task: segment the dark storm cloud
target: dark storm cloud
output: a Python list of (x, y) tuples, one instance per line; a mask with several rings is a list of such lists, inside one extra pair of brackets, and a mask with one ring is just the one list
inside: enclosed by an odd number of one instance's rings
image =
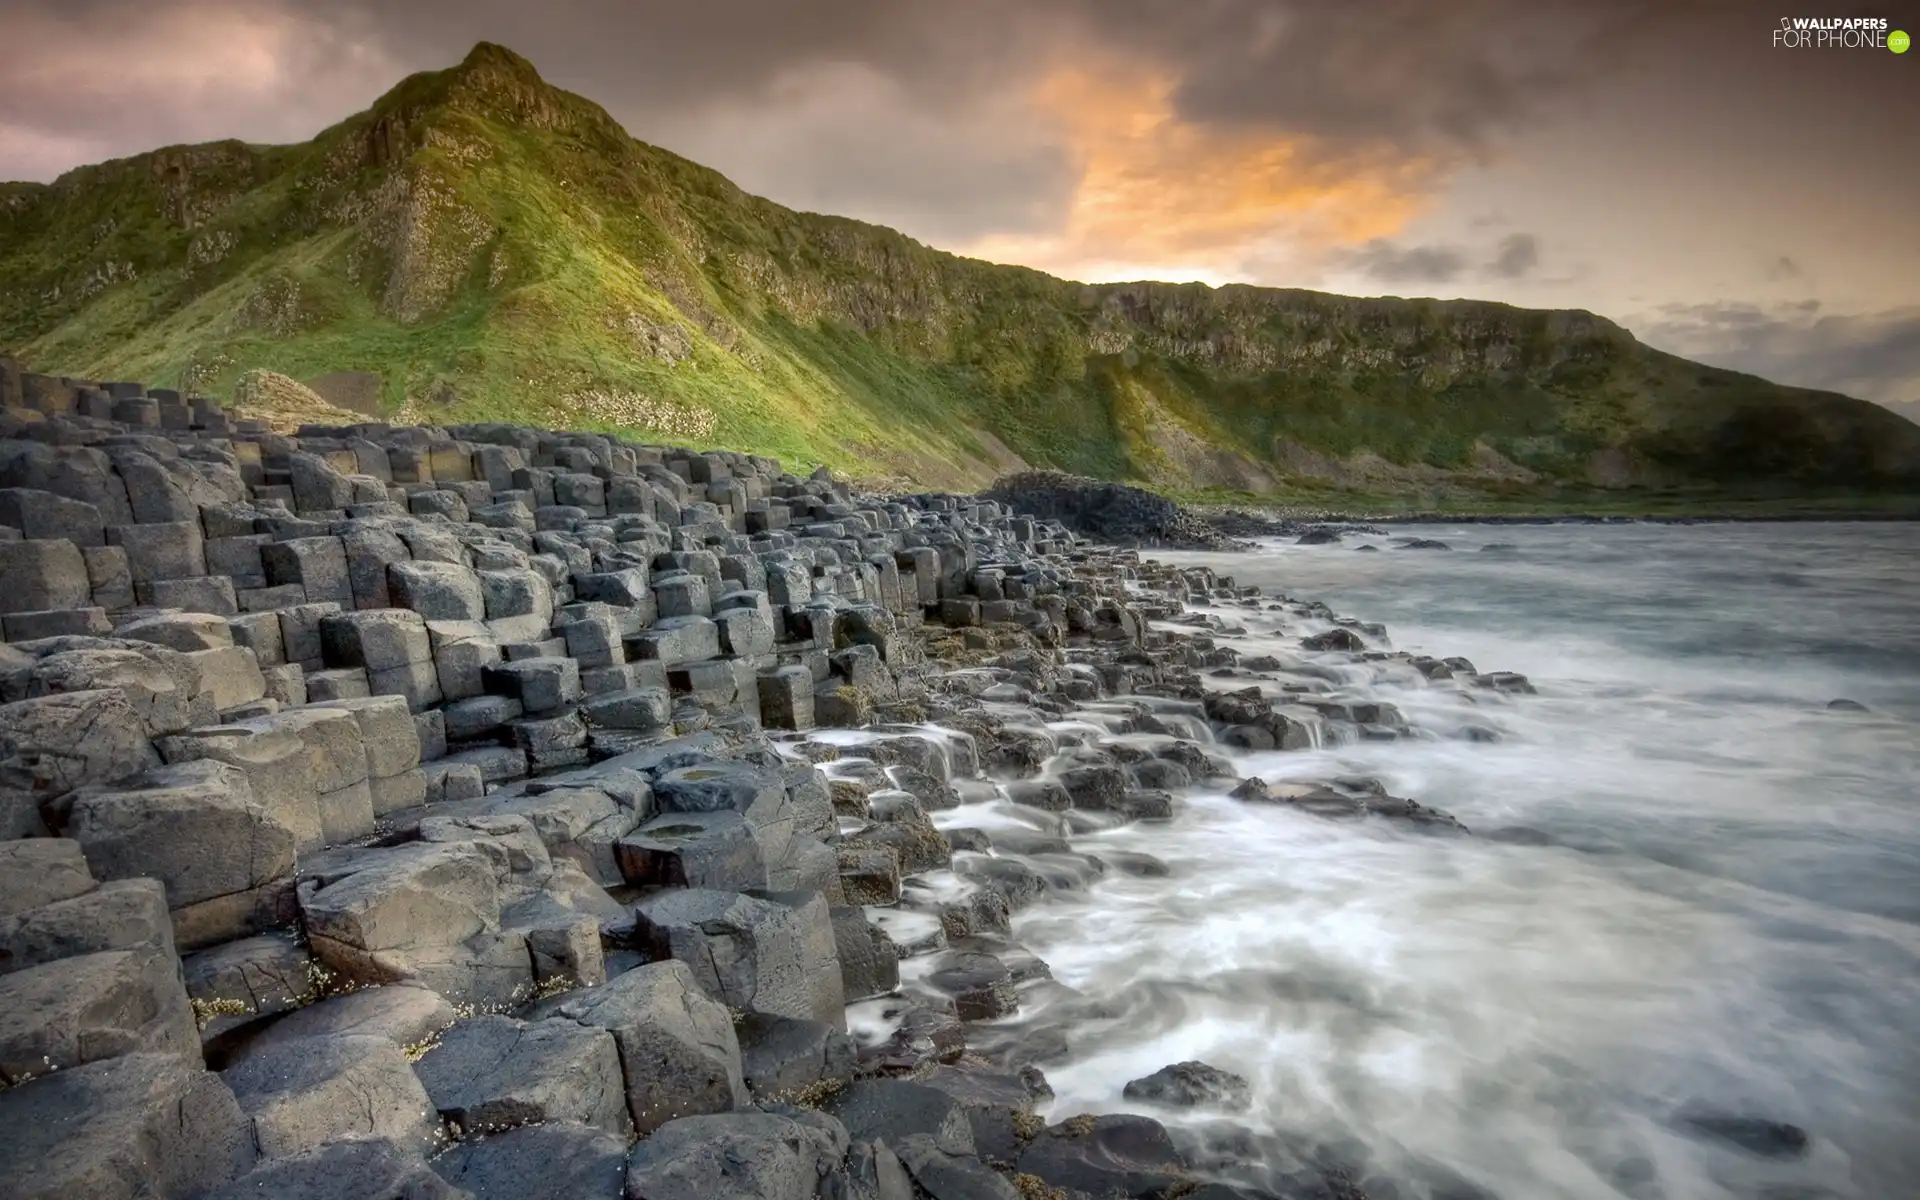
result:
[(1336, 265), (1382, 283), (1447, 283), (1459, 278), (1465, 271), (1468, 262), (1465, 253), (1453, 246), (1401, 246), (1385, 239), (1377, 239), (1355, 249), (1340, 257)]
[[(1530, 114), (1535, 104), (1606, 61), (1587, 51), (1635, 8), (1581, 6), (1494, 0), (1438, 5), (1416, 0), (1333, 3), (1225, 0), (1195, 5), (1149, 0), (983, 0), (958, 5), (924, 0), (646, 0), (636, 4), (611, 0), (307, 0), (9, 0), (4, 21), (32, 32), (22, 58), (46, 53), (49, 43), (76, 68), (46, 79), (33, 72), (0, 72), (0, 123), (49, 139), (78, 137), (128, 153), (179, 132), (196, 135), (215, 121), (273, 132), (316, 127), (342, 115), (342, 92), (367, 93), (360, 65), (377, 59), (397, 73), (447, 65), (477, 40), (501, 41), (527, 55), (554, 81), (599, 100), (643, 135), (716, 105), (779, 102), (782, 86), (812, 70), (854, 68), (891, 80), (899, 103), (965, 118), (987, 93), (1024, 86), (1045, 70), (1093, 56), (1122, 55), (1173, 76), (1177, 113), (1187, 120), (1261, 126), (1330, 143), (1368, 142), (1427, 155), (1454, 155)], [(223, 32), (231, 20), (253, 31), (296, 30), (278, 44), (271, 97), (249, 97), (244, 56), (260, 47)], [(240, 72), (224, 106), (220, 87), (167, 88), (163, 75), (190, 75), (198, 63), (211, 73)], [(1023, 131), (1000, 121), (998, 135), (1020, 142)], [(845, 159), (852, 137), (826, 149)]]
[(1505, 279), (1517, 279), (1527, 276), (1538, 266), (1540, 256), (1538, 239), (1534, 235), (1526, 233), (1514, 233), (1503, 239), (1487, 268), (1488, 274)]
[(1633, 323), (1636, 332), (1646, 343), (1702, 361), (1797, 385), (1836, 391), (1884, 402), (1906, 401), (1920, 390), (1920, 309), (1910, 308), (1863, 314), (1826, 314), (1817, 300), (1767, 307), (1732, 303), (1664, 306), (1651, 320)]

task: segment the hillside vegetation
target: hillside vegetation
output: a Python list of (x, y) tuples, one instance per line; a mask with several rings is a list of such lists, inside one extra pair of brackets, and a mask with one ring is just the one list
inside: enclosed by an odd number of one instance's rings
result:
[(939, 486), (973, 485), (1024, 464), (1183, 489), (1259, 495), (1299, 487), (1391, 493), (1465, 485), (1507, 495), (1551, 487), (1903, 488), (1920, 483), (1920, 428), (1864, 401), (1781, 386), (1652, 351), (1608, 320), (1583, 312), (1524, 310), (1491, 303), (1352, 298), (1297, 290), (1146, 283), (1090, 286), (938, 252), (884, 227), (790, 210), (743, 192), (713, 171), (631, 138), (599, 106), (548, 85), (513, 52), (483, 43), (454, 69), (408, 77), (372, 107), (299, 146), (262, 147), (230, 142), (167, 149), (73, 171), (51, 184), (0, 184), (0, 343), (39, 371), (134, 379), (226, 396), (253, 370), (299, 379), (330, 400), (405, 421), (479, 420), (618, 429), (665, 441), (728, 446)]

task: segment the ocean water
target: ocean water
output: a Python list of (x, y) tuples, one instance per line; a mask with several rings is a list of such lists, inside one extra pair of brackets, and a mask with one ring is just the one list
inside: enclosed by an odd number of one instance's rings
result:
[[(1147, 852), (1170, 866), (1164, 879), (1111, 873), (1083, 893), (1054, 896), (1018, 917), (1015, 936), (1102, 1010), (1061, 1009), (1067, 1052), (1046, 1071), (1058, 1096), (1047, 1116), (1134, 1110), (1193, 1127), (1229, 1119), (1272, 1166), (1316, 1147), (1375, 1176), (1374, 1196), (1680, 1200), (1920, 1197), (1920, 524), (1421, 527), (1452, 551), (1394, 549), (1406, 532), (1319, 547), (1273, 543), (1257, 555), (1160, 554), (1387, 627), (1392, 647), (1528, 674), (1539, 694), (1509, 697), (1444, 687), (1355, 664), (1331, 670), (1334, 692), (1398, 704), (1420, 737), (1241, 757), (1238, 769), (1277, 781), (1363, 774), (1461, 819), (1474, 836), (1442, 839), (1375, 822), (1342, 824), (1196, 790), (1172, 824), (1126, 826), (1077, 839), (1084, 850)], [(1253, 1083), (1253, 1110), (1235, 1115), (1161, 1112), (1123, 1099), (1125, 1082), (1189, 1058), (1238, 1072)], [(1240, 650), (1301, 660), (1299, 638), (1326, 625), (1223, 606)], [(1809, 1134), (1803, 1147), (1771, 1136), (1763, 1122), (1791, 1123)], [(1493, 745), (1456, 736), (1475, 724), (1500, 732)], [(1829, 711), (1844, 696), (1870, 711)]]

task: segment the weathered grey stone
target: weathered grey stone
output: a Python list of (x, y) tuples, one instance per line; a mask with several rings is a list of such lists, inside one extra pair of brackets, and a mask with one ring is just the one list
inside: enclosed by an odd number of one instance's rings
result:
[(323, 656), (329, 665), (335, 667), (357, 667), (378, 671), (431, 660), (432, 652), (426, 623), (417, 613), (402, 609), (373, 609), (329, 615), (322, 618), (319, 628)]
[(497, 1003), (522, 998), (533, 986), (532, 966), (524, 936), (501, 931), (500, 857), (472, 841), (432, 844), (419, 843), (365, 853), (351, 874), (322, 886), (302, 885), (300, 903), (314, 956), (349, 979), (364, 983), (419, 982), (458, 1002)]
[(629, 640), (629, 649), (643, 659), (659, 661), (670, 666), (716, 658), (720, 652), (718, 627), (706, 616), (688, 615), (661, 619)]
[(242, 1051), (242, 1057), (275, 1046), (308, 1038), (350, 1034), (381, 1037), (403, 1050), (424, 1043), (455, 1022), (455, 1009), (444, 997), (425, 987), (409, 984), (364, 987), (348, 993), (326, 997), (272, 1020)]
[(131, 607), (136, 602), (130, 564), (124, 549), (119, 546), (87, 546), (82, 550), (93, 603), (112, 612)]
[(297, 737), (307, 752), (306, 772), (316, 791), (325, 795), (364, 781), (367, 773), (367, 757), (358, 721), (353, 713), (341, 708), (315, 706), (287, 711), (238, 723), (239, 728), (265, 732), (285, 732)]
[(849, 905), (830, 909), (838, 956), (842, 969), (843, 992), (849, 1002), (885, 994), (899, 987), (898, 952), (891, 939), (884, 931), (869, 922), (863, 908)]
[(750, 1013), (736, 1025), (742, 1048), (744, 1079), (758, 1102), (795, 1102), (818, 1090), (820, 1084), (844, 1083), (852, 1078), (856, 1057), (852, 1041), (841, 1027), (824, 1022)]
[(538, 657), (486, 666), (482, 670), (483, 682), (488, 692), (518, 700), (526, 714), (551, 713), (577, 703), (582, 697), (578, 665), (573, 659), (558, 657)]
[(37, 1076), (144, 1049), (197, 1056), (199, 1039), (176, 959), (168, 951), (144, 948), (75, 955), (0, 976), (0, 1083), (15, 1085)]
[(616, 849), (620, 839), (632, 831), (640, 820), (640, 814), (616, 802), (604, 791), (587, 787), (559, 789), (503, 801), (495, 811), (524, 817), (529, 821), (552, 857), (573, 861), (590, 877), (606, 887), (623, 883)]
[(100, 511), (95, 505), (38, 489), (0, 488), (0, 524), (17, 528), (25, 539), (40, 541), (68, 541), (80, 547), (104, 546), (104, 521)]
[(404, 699), (395, 695), (331, 701), (317, 706), (342, 710), (352, 714), (360, 733), (366, 759), (366, 775), (371, 778), (386, 778), (414, 770), (420, 763), (421, 749), (417, 727)]
[(840, 874), (845, 896), (850, 903), (862, 905), (890, 905), (900, 901), (902, 887), (901, 866), (898, 851), (891, 845), (873, 843), (860, 845), (844, 844), (837, 848)]
[(612, 1032), (619, 1046), (630, 1115), (639, 1134), (650, 1135), (677, 1117), (731, 1111), (748, 1106), (749, 1098), (742, 1077), (739, 1047), (731, 1019), (723, 1006), (705, 996), (685, 964), (671, 961), (646, 965), (612, 978), (607, 984), (570, 997), (557, 1009), (560, 1017)]
[(962, 1105), (948, 1093), (919, 1083), (892, 1079), (858, 1080), (834, 1095), (824, 1107), (845, 1125), (851, 1139), (895, 1143), (915, 1135), (928, 1136), (939, 1150), (947, 1154), (972, 1156), (975, 1152), (972, 1129)]
[(1017, 1163), (1017, 1169), (1057, 1187), (1090, 1194), (1146, 1197), (1160, 1195), (1187, 1179), (1185, 1162), (1159, 1122), (1133, 1115), (1106, 1115), (1085, 1119), (1074, 1119), (1047, 1128), (1026, 1147)]
[(366, 698), (372, 695), (368, 673), (364, 668), (353, 667), (311, 671), (304, 676), (310, 703), (316, 704), (345, 699)]
[(0, 594), (0, 614), (76, 608), (89, 605), (92, 595), (92, 585), (88, 575), (85, 558), (77, 546), (67, 540), (25, 540), (0, 543), (0, 577), (7, 580), (7, 586)]
[(1245, 1078), (1198, 1061), (1185, 1061), (1167, 1066), (1147, 1076), (1128, 1082), (1123, 1089), (1123, 1096), (1128, 1099), (1178, 1108), (1209, 1107), (1244, 1110), (1251, 1102), (1251, 1088)]
[(155, 606), (181, 609), (203, 613), (233, 615), (239, 612), (237, 593), (232, 581), (223, 575), (155, 581), (136, 585), (136, 599)]
[(343, 533), (340, 538), (346, 559), (348, 582), (355, 608), (362, 610), (384, 610), (393, 604), (387, 569), (392, 563), (408, 561), (411, 557), (406, 543), (393, 531), (382, 529), (362, 528)]
[(190, 730), (156, 739), (155, 746), (167, 763), (181, 763), (207, 758), (235, 766), (245, 773), (253, 798), (294, 834), (296, 853), (307, 853), (325, 845), (325, 833), (320, 816), (317, 793), (311, 781), (311, 761), (309, 747), (293, 729), (252, 721)]
[(241, 647), (229, 645), (225, 647), (190, 652), (185, 656), (199, 672), (201, 684), (199, 695), (217, 712), (224, 712), (260, 700), (266, 696), (267, 688), (265, 677), (251, 652)]
[(246, 1121), (222, 1079), (181, 1055), (143, 1051), (56, 1072), (0, 1095), (0, 1193), (17, 1200), (120, 1200), (203, 1196), (246, 1170), (254, 1160), (254, 1148)]
[(275, 586), (300, 586), (309, 604), (332, 604), (343, 610), (355, 606), (344, 545), (336, 536), (314, 536), (267, 543), (261, 547), (261, 556), (268, 583)]
[(284, 1043), (252, 1054), (223, 1072), (223, 1077), (252, 1125), (255, 1141), (263, 1158), (287, 1157), (348, 1137), (382, 1138), (422, 1155), (435, 1146), (436, 1129), (428, 1096), (402, 1052), (385, 1038), (361, 1035), (334, 1035)]
[[(101, 690), (117, 693), (122, 699), (110, 705), (98, 733), (109, 733), (102, 746), (118, 746), (123, 738), (152, 737), (174, 732), (214, 716), (213, 706), (198, 695), (201, 682), (196, 666), (176, 651), (145, 643), (115, 640), (102, 646), (81, 645), (45, 656), (28, 672), (26, 692), (33, 697)], [(123, 714), (128, 705), (136, 716), (129, 722)], [(70, 751), (81, 744), (74, 741), (64, 748)], [(94, 778), (112, 778), (95, 773)]]
[(737, 812), (751, 825), (769, 865), (783, 860), (793, 833), (793, 812), (783, 777), (771, 770), (732, 760), (714, 760), (674, 768), (654, 778), (653, 794), (656, 807), (662, 814)]
[(289, 1200), (366, 1200), (372, 1196), (397, 1200), (474, 1200), (472, 1195), (439, 1177), (419, 1156), (384, 1139), (353, 1137), (266, 1161), (231, 1184), (200, 1195), (194, 1200), (260, 1200), (263, 1196)]
[(161, 883), (150, 879), (114, 880), (72, 897), (56, 900), (11, 916), (0, 917), (0, 974), (87, 954), (118, 950), (151, 949), (170, 957), (174, 952), (173, 931)]
[(843, 1160), (848, 1147), (845, 1130), (816, 1114), (790, 1116), (767, 1113), (744, 1113), (727, 1117), (697, 1116), (671, 1121), (633, 1149), (628, 1159), (626, 1196), (631, 1200), (812, 1200), (845, 1187)]
[(53, 637), (78, 636), (104, 636), (111, 633), (112, 626), (103, 607), (83, 607), (71, 609), (7, 614), (3, 617), (5, 638), (10, 643)]
[(279, 933), (240, 939), (184, 956), (182, 964), (188, 995), (209, 1017), (202, 1026), (202, 1041), (208, 1043), (234, 1029), (295, 1008), (313, 998), (318, 982), (311, 957), (291, 934)]
[(394, 605), (415, 611), (429, 622), (452, 621), (484, 621), (486, 617), (485, 601), (478, 575), (469, 568), (446, 563), (417, 561), (389, 565), (389, 581)]
[(124, 784), (87, 786), (73, 796), (66, 829), (80, 844), (97, 879), (157, 878), (165, 885), (169, 907), (176, 909), (229, 894), (245, 892), (291, 876), (297, 840), (294, 830), (276, 813), (255, 801), (244, 770), (215, 760), (204, 759), (153, 768)]
[(669, 728), (671, 724), (671, 705), (668, 693), (658, 688), (634, 688), (591, 698), (584, 706), (583, 714), (589, 725), (602, 728), (651, 732)]
[(62, 838), (28, 838), (0, 841), (0, 919), (9, 918), (40, 906), (74, 898), (93, 890), (97, 885), (89, 871), (78, 842)]
[(457, 1145), (432, 1160), (431, 1167), (447, 1181), (476, 1197), (500, 1197), (515, 1200), (621, 1200), (624, 1194), (628, 1137), (616, 1137), (600, 1130), (573, 1124), (549, 1124), (515, 1129)]
[(503, 1016), (482, 1016), (454, 1025), (414, 1068), (438, 1111), (461, 1129), (461, 1137), (488, 1135), (523, 1125), (570, 1121), (592, 1126), (624, 1138), (631, 1135), (619, 1052), (612, 1033), (561, 1019), (526, 1022)]
[(821, 1022), (838, 1027), (844, 1024), (844, 1003), (836, 943), (825, 898), (783, 894), (780, 902), (703, 889), (666, 890), (643, 900), (635, 909), (636, 931), (655, 957), (685, 961), (706, 993), (736, 1009)]
[(976, 1152), (985, 1161), (1012, 1164), (1033, 1133), (1033, 1115), (1038, 1105), (1053, 1099), (1053, 1091), (1037, 1068), (1023, 1066), (1018, 1073), (1004, 1072), (977, 1062), (964, 1060), (956, 1065), (938, 1064), (917, 1081), (951, 1095), (963, 1107), (973, 1132)]

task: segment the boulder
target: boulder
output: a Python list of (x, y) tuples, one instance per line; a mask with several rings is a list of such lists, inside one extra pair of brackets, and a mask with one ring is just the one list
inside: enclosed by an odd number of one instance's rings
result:
[(1185, 1061), (1170, 1065), (1142, 1078), (1130, 1081), (1124, 1086), (1122, 1094), (1127, 1099), (1177, 1108), (1207, 1107), (1242, 1110), (1251, 1104), (1251, 1087), (1245, 1078), (1198, 1061)]
[(67, 833), (80, 844), (97, 879), (120, 879), (142, 876), (158, 879), (165, 885), (169, 908), (178, 909), (287, 880), (291, 876), (298, 837), (292, 827), (278, 814), (255, 801), (244, 770), (209, 758), (153, 768), (125, 784), (85, 786), (73, 795), (66, 826)]
[(397, 1200), (475, 1200), (472, 1194), (449, 1183), (430, 1169), (420, 1156), (383, 1139), (348, 1138), (282, 1157), (271, 1158), (227, 1186), (197, 1196), (194, 1200), (261, 1200), (264, 1196), (284, 1200), (365, 1200), (375, 1197)]
[(150, 949), (170, 957), (174, 952), (174, 937), (163, 886), (155, 879), (115, 880), (70, 897), (54, 901), (0, 919), (0, 975), (76, 956), (114, 950)]
[(631, 1134), (619, 1053), (612, 1033), (561, 1019), (527, 1022), (504, 1016), (482, 1016), (454, 1025), (415, 1067), (436, 1109), (467, 1137), (491, 1134), (524, 1125), (567, 1121), (592, 1126), (625, 1139)]
[(821, 1084), (832, 1086), (850, 1081), (856, 1063), (855, 1047), (843, 1028), (823, 1022), (750, 1013), (736, 1024), (742, 1048), (743, 1073), (747, 1086), (758, 1102), (798, 1102), (818, 1092)]
[(432, 1159), (431, 1167), (448, 1183), (477, 1198), (498, 1197), (507, 1200), (623, 1200), (628, 1139), (585, 1126), (561, 1123), (523, 1127), (460, 1143)]
[(222, 1073), (250, 1124), (261, 1156), (271, 1159), (296, 1155), (344, 1138), (380, 1138), (422, 1156), (436, 1145), (438, 1129), (427, 1094), (401, 1050), (384, 1038), (356, 1034), (302, 1039), (257, 1051)]
[(777, 901), (702, 889), (673, 889), (645, 898), (635, 909), (636, 935), (655, 957), (684, 961), (706, 994), (735, 1009), (844, 1026), (844, 995), (830, 914), (824, 896), (784, 894)]
[(361, 854), (352, 873), (320, 885), (302, 884), (300, 903), (314, 956), (352, 981), (363, 983), (419, 982), (458, 1002), (508, 1002), (530, 989), (534, 981), (524, 938), (503, 937), (500, 928), (501, 896), (497, 857), (469, 840), (447, 844), (417, 843)]
[(69, 839), (40, 838), (0, 841), (0, 919), (9, 918), (40, 906), (80, 896), (96, 887), (79, 844)]
[(942, 1153), (970, 1156), (976, 1152), (971, 1125), (961, 1104), (946, 1092), (921, 1083), (895, 1079), (866, 1079), (857, 1081), (835, 1094), (824, 1107), (847, 1128), (850, 1137), (859, 1141), (879, 1141), (895, 1144), (912, 1135), (926, 1135)]
[(141, 1052), (58, 1071), (0, 1095), (0, 1193), (17, 1200), (130, 1200), (204, 1196), (244, 1172), (255, 1160), (251, 1133), (231, 1091), (219, 1077), (176, 1053)]
[(295, 1040), (351, 1034), (381, 1037), (403, 1050), (421, 1045), (454, 1023), (456, 1013), (447, 999), (424, 987), (408, 984), (372, 986), (325, 998), (296, 1009), (272, 1021), (245, 1047), (243, 1054), (260, 1052)]
[(790, 1115), (754, 1112), (721, 1117), (693, 1115), (666, 1123), (633, 1149), (627, 1161), (626, 1197), (630, 1200), (813, 1200), (845, 1184), (843, 1161), (848, 1147), (847, 1134), (836, 1123), (815, 1113)]
[(1016, 1165), (1020, 1173), (1034, 1176), (1054, 1187), (1104, 1197), (1137, 1197), (1141, 1200), (1161, 1196), (1186, 1180), (1186, 1163), (1162, 1126), (1149, 1118), (1127, 1115), (1107, 1115), (1073, 1118), (1047, 1128), (1026, 1147)]
[(15, 1085), (39, 1075), (142, 1050), (163, 1051), (198, 1057), (199, 1039), (176, 959), (164, 950), (143, 948), (86, 954), (45, 963), (0, 976), (0, 1083)]
[(685, 963), (671, 961), (646, 965), (618, 975), (601, 986), (569, 997), (556, 1009), (558, 1015), (586, 1026), (611, 1031), (619, 1047), (628, 1106), (636, 1131), (646, 1137), (677, 1117), (727, 1112), (746, 1107), (750, 1101), (742, 1075), (740, 1050), (732, 1021), (725, 1007), (705, 996)]

